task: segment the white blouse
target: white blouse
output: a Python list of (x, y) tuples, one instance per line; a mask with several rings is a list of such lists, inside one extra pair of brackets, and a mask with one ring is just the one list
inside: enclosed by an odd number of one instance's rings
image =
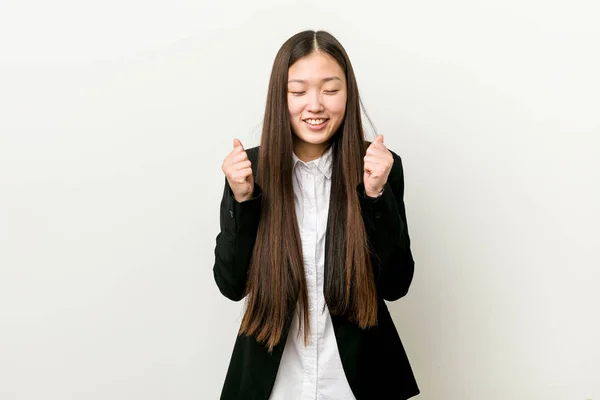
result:
[(304, 334), (303, 329), (298, 335), (299, 319), (298, 311), (294, 314), (270, 400), (355, 400), (350, 388), (342, 366), (331, 319), (323, 294), (325, 247), (325, 242), (331, 184), (332, 154), (331, 147), (322, 157), (307, 163), (303, 162), (294, 153), (293, 183), (295, 207), (301, 239), (309, 302), (310, 333), (308, 347), (304, 343)]

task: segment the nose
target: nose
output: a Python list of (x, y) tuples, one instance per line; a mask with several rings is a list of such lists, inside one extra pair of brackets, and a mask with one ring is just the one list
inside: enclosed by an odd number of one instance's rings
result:
[(317, 91), (313, 91), (308, 97), (307, 111), (311, 112), (312, 113), (318, 113), (322, 112), (324, 108), (323, 106), (321, 97), (319, 92)]

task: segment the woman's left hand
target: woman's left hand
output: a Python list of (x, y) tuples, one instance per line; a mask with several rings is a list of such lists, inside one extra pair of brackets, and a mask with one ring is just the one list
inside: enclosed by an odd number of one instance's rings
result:
[(382, 135), (378, 135), (368, 148), (364, 160), (364, 171), (363, 180), (366, 194), (370, 197), (378, 197), (387, 181), (390, 172), (394, 161), (391, 153), (384, 144)]

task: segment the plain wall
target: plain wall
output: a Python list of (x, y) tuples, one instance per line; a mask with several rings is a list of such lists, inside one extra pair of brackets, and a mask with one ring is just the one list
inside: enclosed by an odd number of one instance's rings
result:
[(351, 57), (366, 109), (386, 144), (403, 158), (406, 184), (405, 201), (417, 272), (407, 297), (389, 304), (425, 400), (573, 400), (600, 399), (600, 263), (599, 248), (600, 8), (597, 1), (478, 0), (389, 2), (305, 1), (201, 2), (189, 0), (84, 2), (59, 0), (53, 2), (4, 0), (0, 1), (0, 400), (218, 399), (244, 306), (221, 297), (213, 278), (214, 249), (224, 177), (220, 167), (236, 136), (248, 147), (259, 144), (269, 73), (277, 50), (288, 37), (304, 29), (326, 29), (341, 41)]

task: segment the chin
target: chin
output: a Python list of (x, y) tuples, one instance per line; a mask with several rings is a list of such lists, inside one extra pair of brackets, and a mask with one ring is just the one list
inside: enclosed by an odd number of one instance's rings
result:
[(314, 135), (296, 135), (298, 140), (308, 144), (318, 145), (328, 143), (331, 139), (333, 135), (329, 135), (320, 137), (314, 137)]

